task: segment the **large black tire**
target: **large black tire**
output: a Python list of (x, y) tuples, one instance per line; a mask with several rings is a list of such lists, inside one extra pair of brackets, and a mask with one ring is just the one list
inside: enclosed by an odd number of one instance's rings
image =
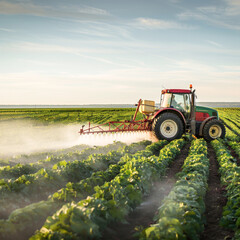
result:
[(154, 134), (159, 140), (164, 139), (170, 141), (176, 139), (181, 138), (181, 137), (183, 133), (183, 124), (181, 120), (176, 114), (167, 112), (166, 113), (162, 113), (159, 117), (155, 119), (153, 124), (152, 129)]
[(221, 121), (216, 119), (212, 119), (205, 124), (203, 128), (203, 136), (205, 140), (209, 141), (216, 140), (214, 139), (221, 137), (219, 138), (224, 138), (226, 133), (226, 131), (225, 127)]

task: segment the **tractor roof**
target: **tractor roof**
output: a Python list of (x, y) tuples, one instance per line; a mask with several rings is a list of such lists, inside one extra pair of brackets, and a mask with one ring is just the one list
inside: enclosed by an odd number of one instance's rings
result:
[(183, 93), (187, 94), (191, 93), (191, 90), (185, 89), (164, 89), (163, 91), (162, 89), (162, 94), (169, 93)]

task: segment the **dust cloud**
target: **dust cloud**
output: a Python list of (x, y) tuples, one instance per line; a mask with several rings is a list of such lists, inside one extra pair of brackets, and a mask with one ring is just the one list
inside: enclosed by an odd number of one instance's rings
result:
[(60, 125), (40, 125), (33, 121), (29, 120), (24, 121), (16, 120), (11, 120), (13, 121), (0, 122), (0, 156), (8, 157), (15, 156), (21, 154), (27, 154), (71, 147), (76, 145), (85, 144), (91, 146), (101, 146), (112, 143), (115, 141), (121, 141), (129, 144), (133, 142), (137, 142), (143, 140), (150, 140), (150, 134), (145, 132), (135, 132), (111, 134), (78, 135), (79, 130), (82, 124)]

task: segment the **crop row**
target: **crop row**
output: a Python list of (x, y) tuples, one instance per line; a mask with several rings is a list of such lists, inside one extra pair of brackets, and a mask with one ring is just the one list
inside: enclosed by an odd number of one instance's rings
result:
[(232, 108), (233, 109), (218, 109), (220, 117), (224, 122), (226, 126), (226, 137), (231, 140), (234, 140), (239, 142), (240, 138), (240, 125), (239, 114), (239, 110), (237, 107), (236, 109)]
[(0, 200), (1, 210), (0, 212), (1, 218), (8, 216), (8, 213), (17, 208), (25, 206), (35, 201), (43, 200), (50, 194), (63, 187), (68, 181), (77, 182), (85, 178), (90, 177), (93, 172), (107, 169), (110, 164), (113, 164), (118, 162), (122, 156), (128, 153), (131, 154), (143, 149), (150, 144), (150, 141), (144, 141), (132, 144), (124, 147), (118, 151), (110, 151), (106, 154), (91, 154), (86, 160), (80, 161), (76, 160), (71, 162), (61, 161), (53, 166), (52, 170), (42, 168), (34, 174), (23, 175), (15, 180), (0, 180)]
[[(4, 240), (8, 235), (8, 239), (15, 239), (17, 235), (24, 239), (24, 236), (28, 236), (32, 235), (33, 231), (42, 225), (46, 218), (50, 215), (50, 216), (59, 208), (64, 204), (71, 201), (75, 200), (79, 200), (91, 194), (93, 194), (95, 186), (103, 185), (105, 181), (110, 181), (120, 172), (120, 168), (128, 161), (129, 156), (129, 152), (133, 153), (133, 149), (128, 147), (127, 152), (123, 158), (117, 164), (113, 164), (105, 171), (100, 171), (93, 173), (91, 177), (82, 180), (78, 183), (68, 183), (65, 188), (63, 188), (49, 197), (48, 201), (41, 201), (41, 202), (32, 204), (22, 209), (18, 209), (11, 214), (7, 220), (2, 220), (1, 222), (0, 235)], [(154, 154), (159, 154), (159, 150), (168, 142), (166, 141), (159, 141), (159, 142), (148, 145), (145, 150), (138, 151), (133, 155), (136, 157), (140, 155), (146, 156), (150, 156)]]
[(53, 194), (51, 197), (54, 201), (69, 202), (78, 198), (82, 198), (83, 195), (86, 194), (88, 195), (93, 193), (94, 187), (98, 185), (101, 185), (111, 180), (118, 174), (119, 174), (121, 167), (129, 160), (129, 156), (135, 158), (139, 156), (149, 157), (153, 155), (158, 155), (161, 148), (168, 143), (167, 141), (163, 140), (162, 140), (147, 146), (145, 150), (137, 151), (135, 154), (131, 153), (133, 154), (126, 153), (120, 160), (117, 164), (114, 164), (110, 165), (108, 169), (104, 171), (99, 171), (92, 174), (91, 177), (84, 179), (77, 183), (69, 182), (66, 186), (66, 187)]
[(232, 141), (239, 141), (239, 136), (236, 136), (238, 135), (234, 133), (230, 128), (226, 127), (226, 138)]
[[(43, 168), (49, 169), (53, 167), (53, 165), (63, 160), (68, 161), (72, 161), (76, 160), (80, 161), (85, 159), (89, 157), (90, 155), (95, 154), (103, 154), (113, 150), (117, 151), (126, 146), (126, 144), (120, 142), (116, 142), (102, 147), (96, 147), (86, 148), (80, 151), (76, 150), (71, 152), (63, 150), (59, 150), (55, 153), (41, 153), (28, 155), (24, 155), (19, 157), (18, 161), (25, 162), (21, 160), (27, 159), (28, 164), (23, 164), (19, 163), (11, 167), (10, 166), (2, 167), (0, 170), (0, 178), (17, 178), (25, 174), (32, 174)], [(81, 145), (77, 145), (74, 149), (82, 149)], [(37, 161), (33, 159), (38, 159)]]
[[(89, 157), (90, 155), (95, 154), (105, 154), (109, 152), (110, 151), (117, 151), (121, 148), (127, 147), (128, 146), (124, 143), (120, 142), (114, 142), (116, 143), (105, 145), (107, 146), (94, 147), (86, 148), (79, 152), (78, 150), (76, 151), (68, 152), (60, 154), (56, 156), (55, 154), (49, 156), (47, 159), (38, 161), (36, 164), (38, 166), (42, 166), (46, 168), (50, 168), (55, 164), (63, 160), (68, 161), (73, 161), (77, 160), (80, 161), (85, 159)], [(146, 141), (146, 143), (150, 144), (150, 141)]]
[(237, 132), (232, 131), (228, 126), (228, 124), (227, 126), (225, 121), (224, 123), (226, 127), (226, 139), (230, 140), (231, 141), (239, 141), (240, 137), (235, 133)]
[(106, 168), (111, 163), (119, 161), (123, 154), (128, 153), (133, 153), (141, 149), (150, 143), (149, 141), (145, 141), (137, 144), (136, 143), (118, 150), (119, 151), (110, 151), (106, 154), (90, 154), (92, 155), (87, 154), (85, 160), (81, 161), (83, 157), (77, 160), (73, 161), (69, 161), (63, 160), (54, 165), (51, 170), (46, 169), (42, 168), (34, 174), (24, 174), (17, 179), (1, 180), (1, 194), (7, 191), (12, 191), (17, 192), (21, 191), (24, 187), (28, 186), (32, 183), (39, 182), (42, 180), (42, 177), (52, 180), (60, 180), (57, 182), (68, 181), (78, 181), (78, 178), (84, 177), (84, 174), (90, 174), (97, 169), (102, 169)]
[(153, 180), (164, 174), (167, 166), (176, 156), (181, 151), (181, 147), (185, 144), (185, 140), (181, 139), (179, 140), (174, 140), (163, 148), (160, 152), (159, 157), (155, 156), (147, 157), (142, 153), (122, 160), (126, 163), (121, 167), (120, 172), (114, 179), (100, 187), (95, 187), (96, 193), (86, 199), (82, 200), (77, 203), (73, 202), (65, 205), (51, 217), (48, 217), (44, 225), (31, 239), (79, 239), (98, 238), (104, 230), (109, 224), (114, 222), (123, 221), (126, 215), (142, 202), (142, 196), (149, 194)]
[[(233, 119), (235, 118), (231, 115), (231, 120), (229, 117), (226, 113), (222, 113), (221, 116), (222, 122), (223, 120), (227, 127), (227, 137), (230, 136), (230, 138), (234, 138), (233, 137), (239, 141), (240, 133), (240, 125), (237, 121), (237, 119)], [(234, 133), (231, 133), (232, 132)]]
[(13, 202), (14, 206), (16, 204), (16, 200), (12, 197), (18, 196), (17, 201), (23, 204), (23, 200), (27, 204), (35, 199), (40, 200), (46, 198), (50, 194), (58, 189), (62, 187), (69, 181), (77, 182), (87, 177), (90, 177), (93, 172), (106, 168), (110, 164), (119, 161), (122, 155), (116, 151), (112, 151), (105, 155), (92, 155), (87, 159), (82, 161), (78, 161), (68, 162), (63, 161), (55, 165), (53, 170), (48, 170), (43, 168), (34, 174), (23, 175), (15, 180), (0, 180), (0, 193), (1, 193), (0, 197), (1, 207), (3, 211), (5, 208), (4, 203), (8, 205), (6, 209), (9, 209), (9, 203)]
[(225, 117), (221, 119), (223, 119), (223, 120), (227, 125), (228, 126), (229, 126), (234, 133), (239, 137), (240, 135), (240, 129), (233, 120), (231, 120), (226, 117)]
[(207, 148), (205, 140), (193, 140), (190, 148), (188, 157), (186, 158), (182, 167), (182, 172), (178, 173), (179, 180), (178, 180), (169, 194), (163, 201), (163, 203), (160, 207), (157, 217), (157, 222), (144, 230), (141, 234), (140, 239), (195, 239), (199, 239), (199, 235), (202, 231), (204, 227), (204, 221), (203, 214), (205, 209), (204, 198), (207, 187), (207, 182), (209, 171), (209, 161), (207, 157)]
[(232, 156), (222, 142), (218, 141), (219, 140), (215, 140), (211, 142), (211, 143), (216, 153), (220, 168), (219, 169), (221, 176), (221, 183), (226, 186), (227, 194), (227, 204), (224, 208), (223, 215), (221, 223), (224, 227), (231, 229), (235, 232), (235, 239), (240, 239), (240, 182), (240, 167), (236, 165), (236, 160)]
[(60, 123), (85, 123), (89, 122), (100, 123), (104, 123), (105, 121), (103, 119), (107, 118), (107, 121), (116, 121), (130, 119), (133, 113), (134, 109), (132, 108), (86, 108), (82, 109), (78, 108), (66, 109), (61, 109), (0, 109), (0, 120), (20, 120), (28, 118), (28, 119), (32, 120), (37, 123), (49, 124)]
[[(76, 153), (80, 153), (80, 152), (89, 148), (91, 148), (87, 145), (85, 144), (81, 144), (79, 145), (74, 145), (76, 146), (61, 149), (45, 151), (43, 152), (38, 152), (27, 154), (23, 154), (17, 155), (11, 158), (8, 158), (10, 165), (14, 165), (17, 163), (37, 163), (45, 160), (52, 156), (58, 156), (66, 154)], [(123, 143), (120, 143), (118, 142), (111, 145), (117, 145), (122, 144), (123, 146)], [(100, 149), (103, 147), (97, 147)], [(104, 146), (103, 148), (107, 147), (108, 146)], [(114, 150), (118, 150), (116, 149), (111, 149)]]
[(235, 141), (226, 141), (226, 142), (235, 152), (238, 156), (240, 159), (240, 147), (239, 142)]
[(231, 121), (232, 120), (236, 125), (236, 126), (240, 127), (240, 122), (239, 118), (240, 116), (239, 112), (239, 108), (226, 108), (222, 109), (218, 109), (219, 112), (221, 117), (223, 117), (227, 118)]

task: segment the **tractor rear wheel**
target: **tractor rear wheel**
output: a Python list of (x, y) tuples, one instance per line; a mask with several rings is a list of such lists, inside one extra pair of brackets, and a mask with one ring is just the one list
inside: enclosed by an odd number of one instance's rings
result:
[(170, 141), (181, 137), (183, 133), (183, 124), (180, 118), (175, 114), (166, 112), (167, 113), (162, 113), (159, 117), (155, 119), (153, 125), (152, 129), (155, 136), (159, 139), (164, 139)]
[(210, 141), (211, 141), (217, 138), (224, 138), (226, 133), (226, 131), (225, 127), (222, 122), (216, 119), (214, 119), (209, 121), (204, 125), (203, 130), (203, 136), (205, 140)]

